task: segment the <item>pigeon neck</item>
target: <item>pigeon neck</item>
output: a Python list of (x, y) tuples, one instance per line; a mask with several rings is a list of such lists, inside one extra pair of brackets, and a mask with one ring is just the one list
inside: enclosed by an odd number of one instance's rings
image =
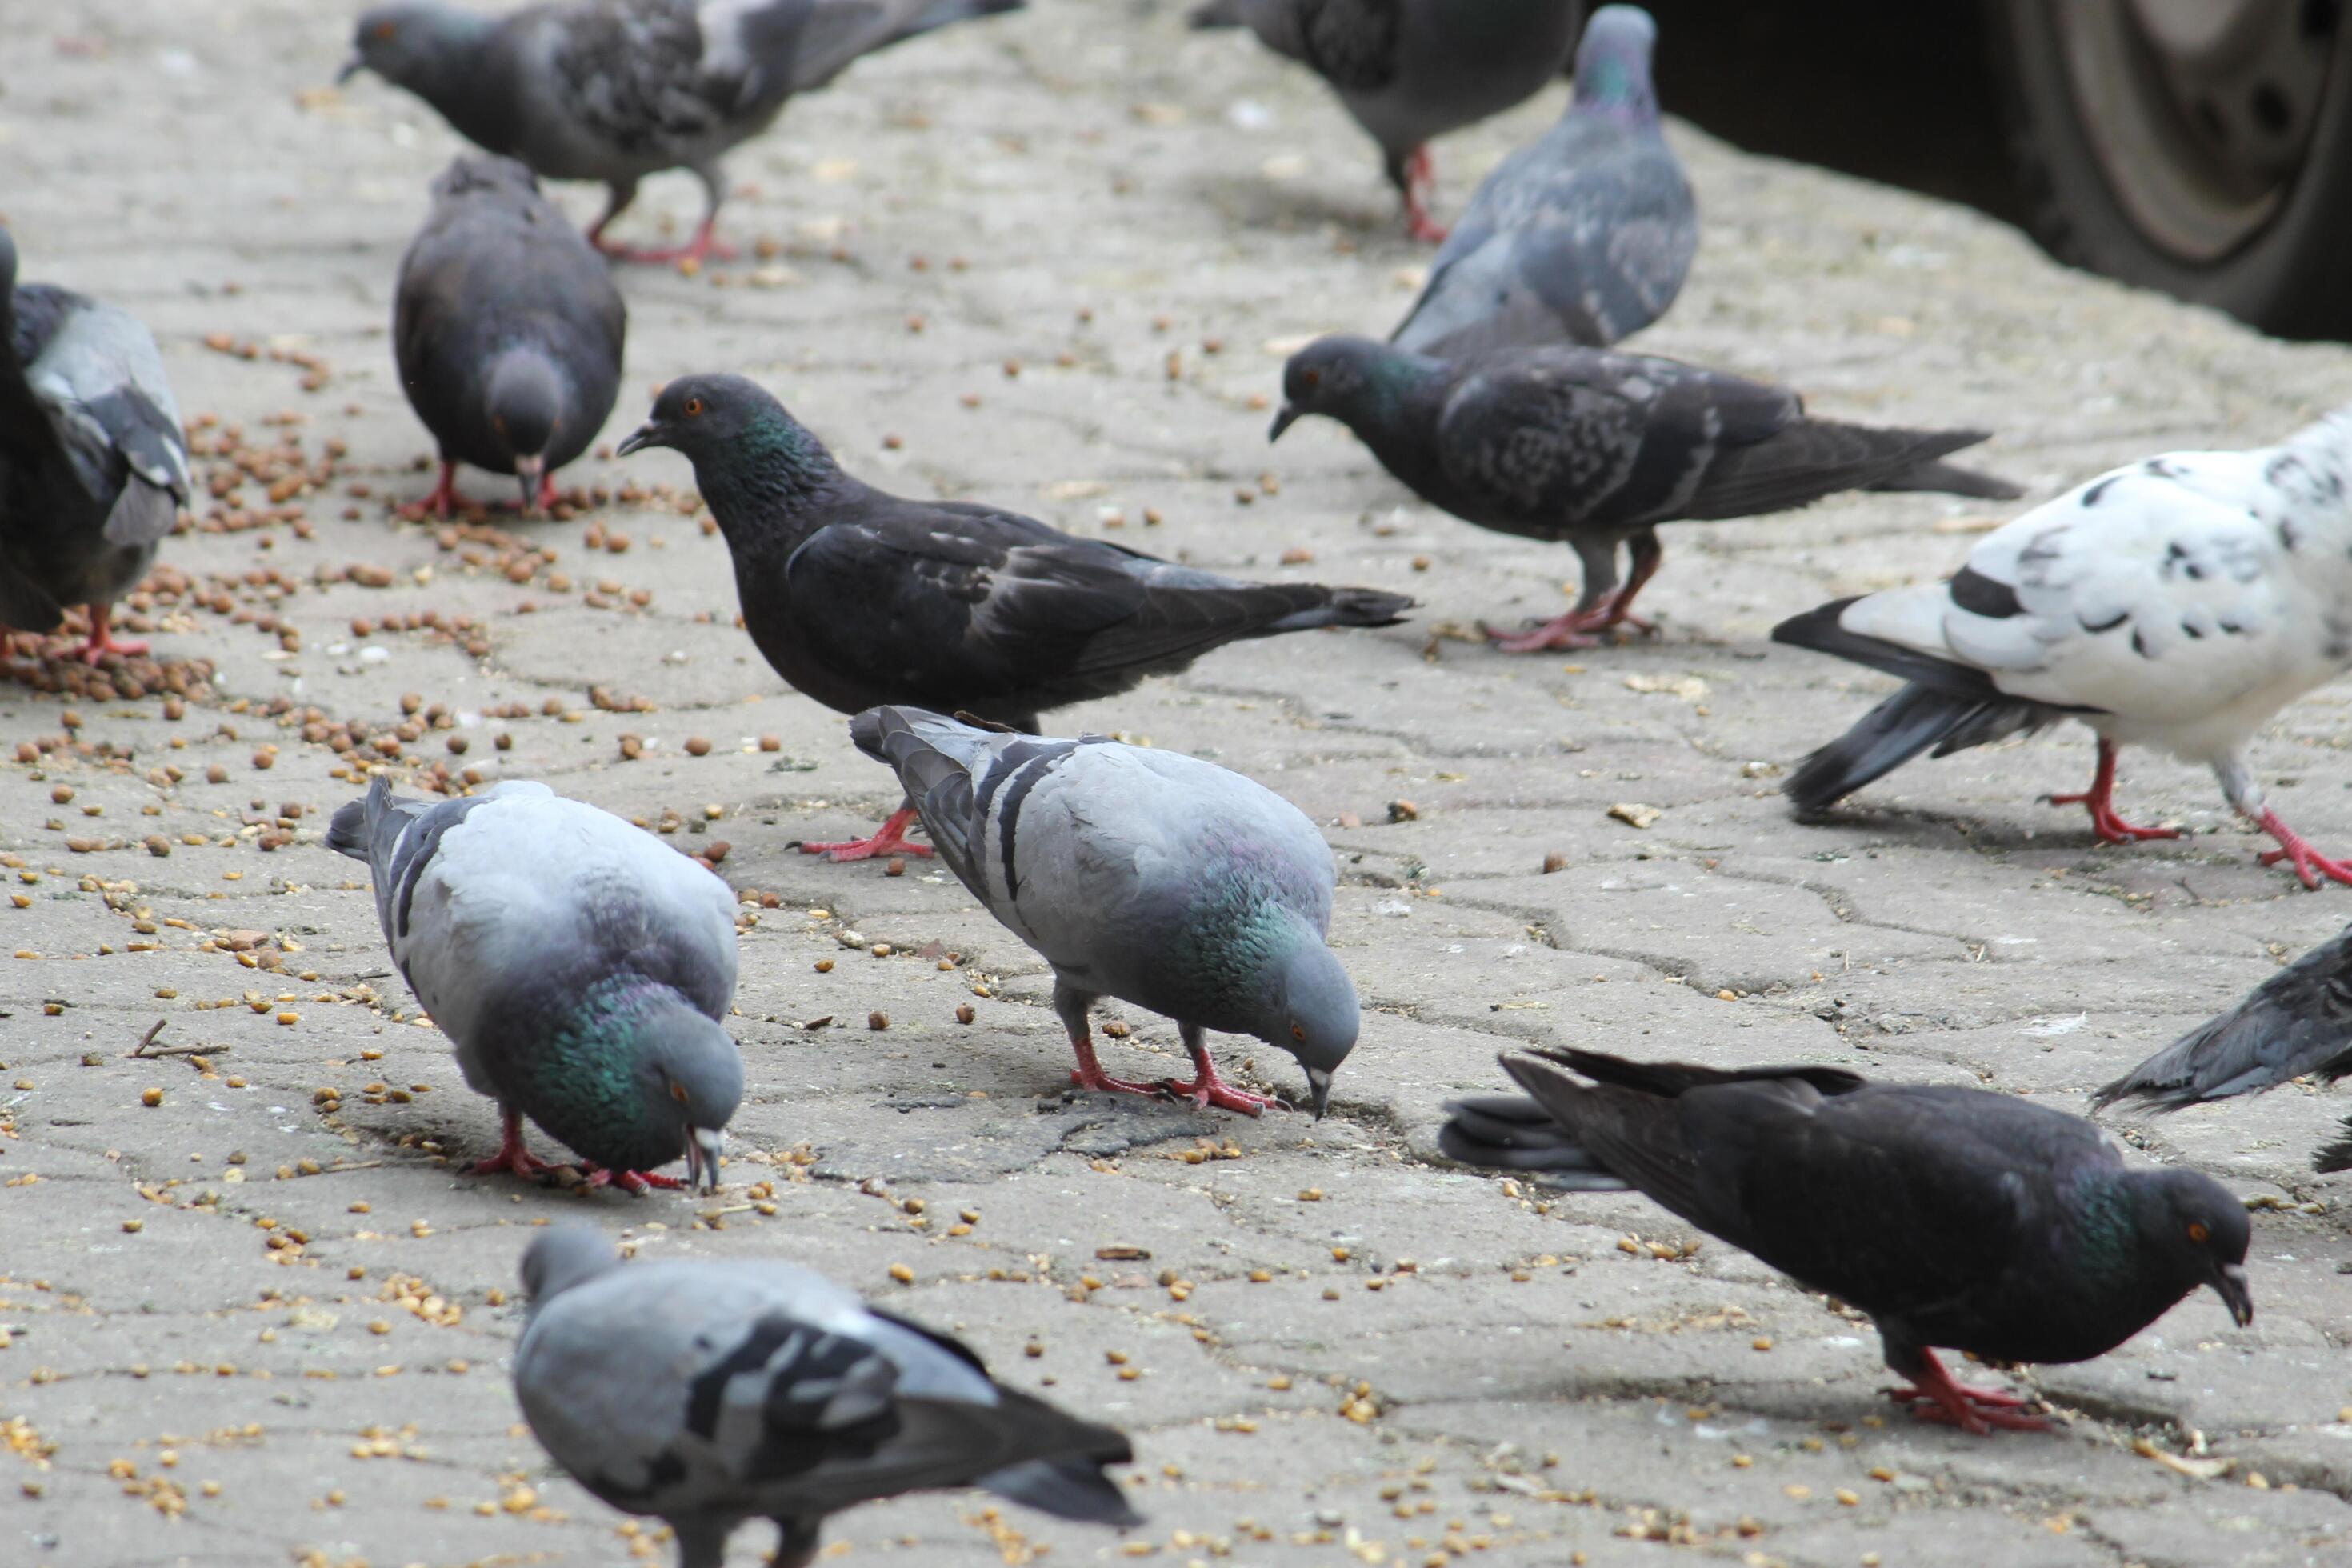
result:
[(1361, 377), (1340, 415), (1346, 424), (1392, 470), (1421, 468), (1430, 431), (1453, 383), (1453, 370), (1444, 361), (1391, 349), (1364, 364)]
[(823, 504), (854, 484), (814, 435), (796, 424), (769, 423), (747, 426), (712, 463), (697, 465), (698, 481), (732, 549), (760, 544), (781, 520), (794, 539), (805, 531)]
[(649, 1169), (677, 1157), (683, 1150), (683, 1131), (651, 1116), (644, 1081), (648, 1051), (647, 1026), (656, 1013), (682, 1003), (674, 989), (636, 973), (608, 976), (582, 994), (569, 1010), (550, 1020), (549, 1035), (541, 1047), (517, 1056), (527, 1083), (521, 1099), (531, 1118), (553, 1136), (576, 1150), (594, 1150), (604, 1163), (628, 1169)]
[(1654, 126), (1658, 123), (1659, 110), (1654, 89), (1645, 72), (1630, 60), (1605, 56), (1579, 68), (1569, 113), (1583, 118), (1603, 118), (1632, 126)]
[(511, 48), (499, 47), (497, 17), (454, 10), (437, 11), (431, 19), (434, 48), (415, 58), (415, 65), (397, 84), (426, 101), (464, 136), (493, 153), (514, 154), (519, 96), (510, 77)]

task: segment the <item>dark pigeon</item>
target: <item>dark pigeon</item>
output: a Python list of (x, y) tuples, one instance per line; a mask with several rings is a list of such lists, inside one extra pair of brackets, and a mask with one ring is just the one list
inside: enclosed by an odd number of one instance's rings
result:
[(0, 227), (0, 656), (7, 630), (45, 633), (57, 629), (68, 606), (87, 605), (90, 631), (78, 656), (93, 666), (106, 654), (143, 655), (149, 645), (113, 638), (110, 626), (111, 604), (143, 577), (194, 490), (184, 429), (152, 338), (142, 323), (119, 310), (52, 285), (16, 283), (17, 258), (12, 236)]
[[(490, 17), (426, 0), (374, 6), (360, 17), (341, 80), (365, 68), (425, 100), (460, 133), (488, 152), (519, 159), (544, 178), (604, 182), (611, 200), (587, 237), (624, 259), (666, 262), (733, 255), (714, 240), (716, 216), (724, 196), (723, 154), (772, 124), (792, 95), (823, 86), (861, 56), (940, 26), (1020, 8), (1025, 0), (555, 0)], [(635, 198), (638, 183), (648, 174), (680, 167), (693, 173), (704, 187), (707, 207), (690, 244), (678, 247), (634, 251), (605, 244), (603, 231)]]
[(1562, 71), (1576, 35), (1581, 0), (1208, 0), (1189, 14), (1194, 28), (1247, 27), (1266, 47), (1322, 76), (1381, 149), (1385, 173), (1402, 196), (1413, 237), (1433, 241), (1446, 237), (1426, 206), (1434, 174), (1426, 142), (1507, 110), (1533, 96)]
[[(1584, 569), (1580, 596), (1571, 611), (1522, 636), (1487, 635), (1510, 651), (1591, 646), (1597, 635), (1624, 624), (1649, 629), (1629, 608), (1663, 558), (1655, 526), (1674, 521), (1741, 518), (1790, 510), (1843, 490), (1898, 485), (1982, 497), (2014, 496), (2015, 486), (1939, 462), (1944, 455), (1985, 439), (1982, 432), (1874, 428), (1807, 417), (1799, 395), (1781, 387), (1655, 357), (1569, 346), (1502, 350), (1453, 363), (1353, 336), (1327, 336), (1294, 353), (1285, 368), (1285, 403), (1269, 433), (1274, 440), (1304, 416), (1320, 414), (1346, 424), (1391, 474), (1430, 503), (1482, 528), (1570, 544)], [(1620, 589), (1616, 559), (1621, 545), (1631, 546), (1632, 574)]]
[(396, 287), (393, 342), (403, 387), (413, 407), (439, 443), (441, 482), (425, 504), (443, 518), (458, 503), (454, 479), (460, 462), (519, 478), (525, 515), (534, 515), (555, 500), (554, 472), (586, 450), (608, 417), (619, 385), (627, 311), (606, 266), (521, 163), (502, 157), (460, 156), (433, 183), (433, 210), (404, 257)]
[(1399, 347), (1445, 358), (1463, 358), (1501, 347), (1563, 343), (1605, 348), (1658, 320), (1678, 296), (1698, 245), (1698, 217), (1688, 180), (1663, 136), (1649, 68), (1656, 26), (1639, 7), (1612, 4), (1593, 14), (1578, 49), (1575, 97), (1561, 119), (1541, 138), (1512, 153), (1482, 183), (1436, 258), (1428, 283), (1391, 341)]
[[(1175, 672), (1226, 642), (1333, 626), (1378, 626), (1396, 623), (1413, 602), (1402, 595), (1306, 584), (1261, 584), (1232, 579), (1058, 531), (1024, 516), (982, 505), (909, 500), (878, 491), (844, 472), (820, 441), (759, 385), (738, 375), (691, 375), (667, 384), (645, 425), (620, 445), (621, 454), (666, 446), (686, 454), (732, 553), (744, 625), (768, 662), (796, 689), (845, 714), (887, 703), (966, 712), (1034, 733), (1043, 711), (1128, 690), (1148, 675)], [(925, 849), (902, 838), (915, 810), (907, 805), (871, 840), (802, 847), (844, 858)]]
[[(1871, 1313), (1881, 1331), (1886, 1365), (1915, 1384), (1894, 1393), (1919, 1415), (1981, 1434), (1995, 1426), (2041, 1428), (2015, 1394), (1955, 1384), (1934, 1352), (1938, 1345), (2000, 1363), (2071, 1363), (2099, 1357), (2139, 1331), (2200, 1285), (2211, 1285), (2242, 1327), (2253, 1311), (2243, 1264), (2251, 1234), (2244, 1206), (2212, 1178), (2189, 1169), (2130, 1167), (2090, 1122), (2003, 1094), (1963, 1087), (1875, 1083), (1837, 1068), (1793, 1067), (1724, 1070), (1677, 1063), (1640, 1063), (1578, 1049), (1505, 1056), (1501, 1062), (1534, 1102), (1505, 1110), (1494, 1100), (1467, 1101), (1440, 1137), (1445, 1153), (1467, 1163), (1538, 1173), (1557, 1169), (1572, 1189), (1629, 1188), (1811, 1288)], [(1553, 1123), (1550, 1149), (1534, 1129), (1538, 1115)]]
[[(1055, 968), (1054, 1001), (1079, 1064), (1070, 1081), (1086, 1089), (1173, 1095), (1255, 1116), (1278, 1100), (1226, 1084), (1205, 1047), (1206, 1029), (1249, 1035), (1293, 1055), (1306, 1071), (1315, 1115), (1325, 1112), (1334, 1073), (1355, 1046), (1360, 1023), (1357, 992), (1327, 942), (1338, 868), (1317, 826), (1291, 804), (1245, 776), (1177, 752), (1121, 744), (1099, 736), (1046, 741), (915, 710), (885, 706), (856, 717), (850, 730), (856, 746), (897, 773), (945, 863), (986, 908)], [(1105, 994), (1174, 1017), (1196, 1072), (1193, 1081), (1145, 1085), (1108, 1078), (1090, 1043), (1088, 1011)]]
[(467, 1085), (501, 1106), (502, 1149), (473, 1170), (532, 1175), (547, 1168), (525, 1149), (520, 1124), (526, 1116), (589, 1162), (591, 1184), (681, 1186), (652, 1169), (684, 1155), (691, 1182), (715, 1188), (725, 1129), (742, 1096), (740, 1054), (723, 1026), (738, 979), (733, 893), (717, 876), (628, 822), (530, 781), (505, 781), (479, 795), (433, 802), (395, 797), (379, 774), (364, 798), (344, 805), (332, 818), (326, 846), (370, 866), (381, 924), (395, 965), (454, 1049)]
[(541, 1233), (526, 1249), (521, 1268), (530, 1312), (513, 1360), (514, 1390), (532, 1431), (554, 1459), (600, 1500), (629, 1514), (662, 1518), (676, 1534), (679, 1568), (721, 1568), (728, 1536), (749, 1519), (772, 1519), (781, 1532), (775, 1568), (806, 1568), (817, 1559), (825, 1519), (858, 1504), (919, 1490), (973, 1487), (1065, 1520), (1127, 1528), (1144, 1522), (1104, 1469), (1133, 1459), (1126, 1437), (993, 1380), (978, 1356), (956, 1339), (875, 1307), (824, 1277), (774, 1260), (682, 1258), (625, 1264), (612, 1243), (594, 1231), (568, 1226)]

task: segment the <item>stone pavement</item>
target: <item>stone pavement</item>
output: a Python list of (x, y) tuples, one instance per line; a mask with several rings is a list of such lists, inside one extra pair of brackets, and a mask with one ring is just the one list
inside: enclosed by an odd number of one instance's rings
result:
[[(1387, 329), (1428, 258), (1402, 239), (1370, 148), (1314, 83), (1234, 37), (1186, 35), (1173, 4), (1058, 0), (869, 60), (734, 159), (730, 229), (761, 254), (699, 278), (632, 268), (629, 384), (606, 441), (632, 427), (662, 377), (721, 367), (761, 376), (871, 479), (921, 493), (982, 497), (1217, 569), (1408, 589), (1424, 605), (1409, 626), (1241, 647), (1061, 721), (1207, 754), (1275, 785), (1328, 826), (1345, 871), (1334, 935), (1369, 1004), (1328, 1120), (1244, 1120), (1061, 1095), (1067, 1058), (1038, 963), (931, 868), (813, 865), (789, 846), (871, 824), (894, 796), (833, 715), (784, 690), (733, 627), (730, 574), (672, 455), (581, 464), (567, 518), (433, 527), (391, 515), (431, 482), (384, 342), (393, 268), (455, 139), (421, 106), (370, 79), (331, 91), (351, 8), (281, 0), (121, 0), (40, 9), (0, 36), (5, 205), (31, 278), (65, 280), (138, 311), (160, 336), (212, 489), (142, 603), (162, 656), (98, 685), (25, 659), (1, 693), (0, 1123), (0, 1563), (28, 1565), (621, 1563), (665, 1550), (553, 1471), (521, 1426), (504, 1375), (524, 1226), (587, 1219), (656, 1255), (793, 1257), (973, 1342), (1007, 1377), (1133, 1432), (1146, 1529), (1127, 1541), (955, 1494), (861, 1510), (830, 1532), (845, 1563), (1649, 1563), (1659, 1542), (1744, 1563), (2270, 1564), (2352, 1562), (2344, 1184), (2313, 1179), (2306, 1157), (2352, 1100), (2303, 1089), (2116, 1130), (2155, 1157), (2208, 1167), (2257, 1204), (2252, 1330), (2202, 1294), (2104, 1362), (2032, 1373), (2060, 1429), (1983, 1441), (1894, 1416), (1870, 1327), (1629, 1197), (1552, 1203), (1433, 1161), (1440, 1102), (1500, 1082), (1494, 1052), (1524, 1040), (1734, 1062), (1793, 1058), (2001, 1089), (2066, 1107), (2352, 915), (2352, 895), (2267, 872), (2203, 773), (2134, 753), (2123, 802), (2193, 836), (2118, 852), (2035, 797), (2088, 776), (2083, 732), (1914, 766), (1819, 826), (1790, 822), (1777, 774), (1888, 688), (1880, 678), (1766, 642), (1774, 620), (1824, 598), (1949, 571), (1993, 514), (1934, 497), (1868, 496), (1781, 519), (1670, 529), (1657, 638), (1564, 658), (1488, 653), (1474, 630), (1559, 609), (1569, 553), (1465, 528), (1410, 500), (1333, 425), (1262, 443), (1282, 347), (1320, 329)], [(588, 1196), (459, 1174), (496, 1130), (383, 956), (363, 878), (319, 841), (366, 760), (398, 780), (532, 775), (667, 832), (747, 890), (740, 1029), (752, 1083), (719, 1198)], [(2110, 463), (2171, 447), (2266, 441), (2343, 395), (2352, 354), (2264, 341), (2223, 320), (2065, 271), (1977, 215), (1731, 151), (1677, 127), (1707, 219), (1690, 289), (1643, 346), (1793, 383), (1828, 415), (1998, 430), (1982, 460), (2047, 494)], [(2296, 704), (2255, 749), (2280, 808), (2325, 847), (2352, 841), (2342, 689)], [(1559, 93), (1441, 147), (1446, 201), (1557, 110)], [(1132, 1075), (1181, 1065), (1171, 1026), (1139, 1016), (1108, 1063)], [(695, 188), (654, 181), (632, 232), (692, 219)], [(1286, 1058), (1222, 1039), (1245, 1078), (1296, 1091)]]

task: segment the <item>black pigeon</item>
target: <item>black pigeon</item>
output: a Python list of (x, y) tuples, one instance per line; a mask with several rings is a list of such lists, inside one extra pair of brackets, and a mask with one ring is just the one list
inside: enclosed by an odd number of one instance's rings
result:
[[(2270, 1089), (2296, 1078), (2314, 1076), (2330, 1083), (2352, 1074), (2352, 930), (2324, 942), (2263, 982), (2237, 1005), (2198, 1026), (2096, 1092), (2095, 1103), (2101, 1110), (2118, 1102), (2144, 1103), (2159, 1111)], [(2352, 1119), (2346, 1120), (2345, 1135), (2317, 1152), (2314, 1169), (2324, 1173), (2352, 1169)]]
[[(1886, 429), (1810, 418), (1794, 391), (1665, 359), (1566, 345), (1504, 349), (1454, 363), (1354, 336), (1333, 335), (1302, 348), (1285, 366), (1285, 403), (1269, 433), (1274, 440), (1303, 416), (1319, 413), (1346, 424), (1391, 474), (1429, 502), (1482, 528), (1570, 544), (1584, 570), (1580, 598), (1570, 612), (1521, 636), (1487, 635), (1509, 651), (1591, 646), (1598, 634), (1625, 624), (1650, 630), (1629, 608), (1663, 558), (1655, 526), (1672, 521), (1743, 518), (1801, 507), (1837, 491), (1862, 489), (1933, 489), (1990, 499), (2015, 496), (2016, 487), (1937, 460), (1986, 438), (1982, 432)], [(1633, 574), (1620, 589), (1616, 552), (1630, 544)]]
[[(426, 101), (461, 134), (487, 151), (517, 158), (548, 179), (604, 181), (611, 191), (607, 208), (588, 232), (590, 240), (622, 259), (667, 262), (733, 255), (713, 238), (725, 186), (720, 161), (726, 152), (772, 125), (792, 95), (823, 86), (864, 54), (945, 25), (1020, 7), (1025, 0), (552, 0), (492, 17), (428, 0), (406, 0), (364, 12), (339, 81), (366, 68)], [(603, 232), (632, 201), (644, 176), (677, 167), (690, 170), (705, 188), (706, 210), (691, 241), (685, 247), (635, 250), (605, 244)]]
[(12, 237), (0, 227), (0, 654), (8, 630), (45, 633), (58, 628), (68, 605), (87, 605), (90, 630), (79, 657), (94, 666), (105, 653), (145, 654), (148, 644), (116, 640), (110, 632), (110, 604), (143, 576), (193, 489), (184, 430), (152, 334), (128, 313), (52, 285), (16, 283), (17, 257)]
[(539, 186), (530, 169), (508, 158), (467, 155), (457, 158), (433, 182), (433, 209), (403, 258), (396, 290), (394, 339), (398, 371), (410, 404), (439, 443), (441, 482), (424, 504), (444, 518), (461, 500), (454, 486), (459, 462), (519, 478), (525, 515), (534, 515), (555, 500), (554, 471), (584, 452), (609, 416), (619, 384), (627, 311), (604, 262)]
[(1931, 1348), (1941, 1345), (1999, 1362), (2071, 1363), (2095, 1358), (2123, 1343), (2201, 1284), (2213, 1286), (2242, 1327), (2253, 1311), (2243, 1266), (2251, 1229), (2243, 1205), (2212, 1178), (2190, 1169), (2129, 1167), (2090, 1122), (2009, 1096), (1964, 1087), (1874, 1083), (1838, 1068), (1794, 1067), (1724, 1070), (1681, 1064), (1648, 1064), (1575, 1049), (1503, 1057), (1503, 1066), (1536, 1102), (1465, 1101), (1440, 1137), (1445, 1153), (1466, 1163), (1563, 1175), (1570, 1187), (1636, 1189), (1676, 1215), (1816, 1289), (1870, 1312), (1881, 1331), (1886, 1365), (1914, 1384), (1894, 1392), (1919, 1415), (1984, 1434), (1993, 1426), (2040, 1429), (2015, 1394), (1955, 1384)]
[[(768, 662), (796, 689), (845, 714), (887, 704), (968, 713), (1034, 734), (1042, 711), (1127, 691), (1146, 676), (1179, 671), (1213, 648), (1237, 640), (1333, 626), (1394, 625), (1413, 604), (1408, 596), (1370, 590), (1239, 581), (1058, 531), (1023, 515), (982, 505), (909, 500), (878, 491), (843, 471), (821, 442), (763, 389), (742, 376), (706, 374), (667, 383), (645, 424), (619, 446), (621, 455), (664, 446), (687, 455), (732, 554), (744, 625)], [(911, 803), (867, 841), (801, 847), (842, 859), (929, 849), (904, 841)]]

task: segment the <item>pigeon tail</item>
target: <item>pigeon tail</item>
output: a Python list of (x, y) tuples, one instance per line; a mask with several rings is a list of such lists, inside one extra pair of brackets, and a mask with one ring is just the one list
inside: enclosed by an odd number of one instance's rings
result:
[(1951, 453), (1983, 441), (1989, 433), (1970, 430), (1930, 431), (1855, 426), (1823, 420), (1799, 419), (1763, 440), (1725, 450), (1708, 465), (1695, 493), (1675, 515), (1696, 521), (1730, 520), (1794, 509), (1843, 490), (1874, 488)]
[(2352, 931), (2329, 940), (2267, 978), (2235, 1006), (2194, 1028), (2096, 1092), (2094, 1103), (2099, 1110), (2122, 1100), (2144, 1104), (2160, 1112), (2270, 1089), (2307, 1075), (2331, 1082), (2352, 1074)]
[(1188, 26), (1194, 30), (1207, 30), (1239, 27), (1244, 25), (1238, 0), (1206, 0), (1187, 14)]
[(1958, 692), (1915, 682), (1879, 704), (1842, 736), (1811, 753), (1781, 787), (1801, 817), (1814, 815), (1930, 749), (1938, 756), (2042, 727), (2054, 717), (2046, 709), (1996, 695)]
[(326, 847), (334, 851), (354, 859), (369, 860), (376, 826), (391, 808), (392, 795), (388, 782), (380, 773), (372, 781), (366, 796), (347, 803), (335, 811), (326, 837)]
[(1444, 1106), (1450, 1117), (1438, 1132), (1438, 1148), (1449, 1159), (1478, 1168), (1529, 1174), (1549, 1185), (1578, 1191), (1626, 1191), (1630, 1184), (1605, 1167), (1536, 1101), (1522, 1096), (1495, 1095), (1456, 1100)]
[(981, 1478), (973, 1484), (998, 1496), (1065, 1520), (1131, 1529), (1145, 1522), (1116, 1485), (1089, 1460), (1037, 1460), (1006, 1468)]
[(851, 740), (862, 752), (893, 769), (919, 812), (937, 850), (952, 869), (973, 865), (972, 838), (981, 829), (971, 772), (973, 760), (992, 750), (993, 733), (919, 708), (883, 706), (856, 715), (851, 721)]
[(1915, 491), (1942, 493), (1980, 500), (2007, 501), (2024, 495), (2024, 488), (1997, 476), (1939, 460), (1932, 460), (1870, 487), (1876, 491)]
[(2333, 1142), (2321, 1147), (2315, 1154), (2313, 1163), (2315, 1173), (2330, 1173), (2352, 1170), (2352, 1118), (2347, 1118), (2343, 1125), (2341, 1135)]
[(1345, 587), (1328, 589), (1325, 603), (1292, 613), (1265, 627), (1262, 636), (1331, 626), (1378, 627), (1399, 624), (1417, 602), (1408, 595), (1373, 590)]

